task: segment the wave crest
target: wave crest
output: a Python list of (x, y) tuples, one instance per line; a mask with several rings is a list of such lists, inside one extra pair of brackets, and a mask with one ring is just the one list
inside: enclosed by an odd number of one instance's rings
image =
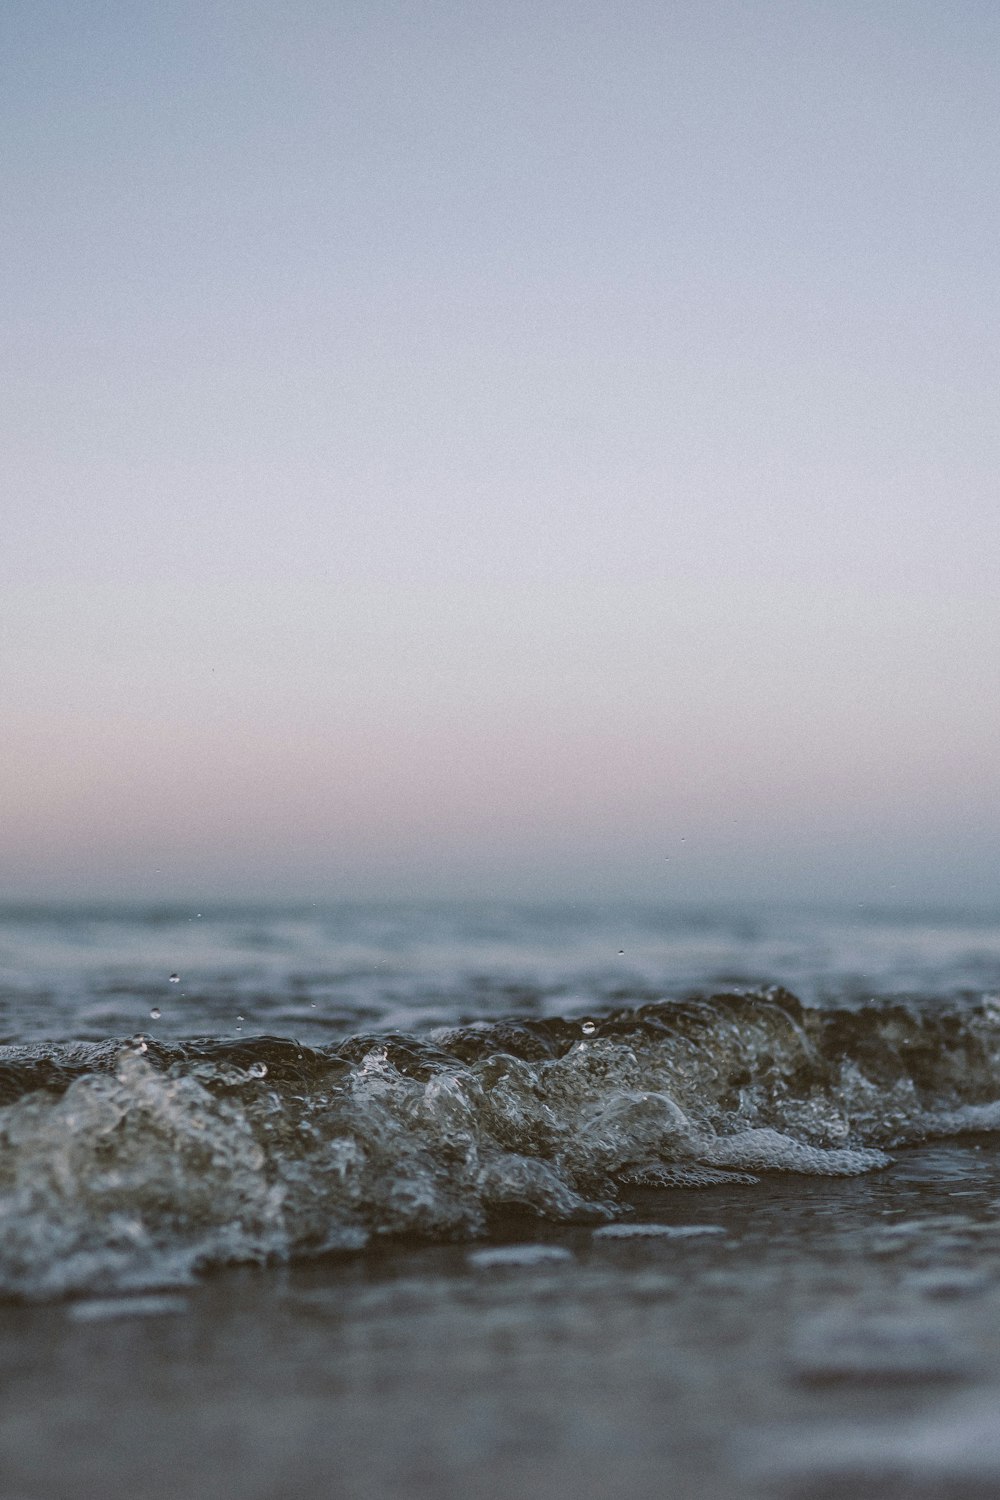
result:
[(630, 1211), (624, 1194), (637, 1187), (752, 1183), (761, 1171), (847, 1175), (887, 1165), (884, 1148), (936, 1135), (1000, 1127), (1000, 1009), (991, 999), (937, 1006), (895, 1003), (854, 1009), (805, 1009), (785, 991), (768, 991), (622, 1010), (590, 1021), (515, 1021), (442, 1030), (427, 1040), (401, 1035), (355, 1038), (339, 1047), (312, 1049), (281, 1038), (163, 1044), (148, 1039), (57, 1048), (4, 1048), (0, 1063), (0, 1292), (37, 1298), (81, 1290), (179, 1284), (204, 1265), (358, 1249), (374, 1237), (403, 1234), (465, 1240), (485, 1233), (494, 1214), (519, 1209), (555, 1221), (608, 1222)]

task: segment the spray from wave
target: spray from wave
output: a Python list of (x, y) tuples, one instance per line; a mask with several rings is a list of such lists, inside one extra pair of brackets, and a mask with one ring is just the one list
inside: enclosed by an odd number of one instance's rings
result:
[(1000, 1128), (1000, 1005), (989, 999), (942, 1004), (874, 1003), (859, 1009), (805, 1008), (788, 992), (771, 990), (641, 1006), (586, 1020), (508, 1021), (441, 1030), (429, 1038), (380, 1034), (317, 1050), (280, 1037), (163, 1043), (150, 1040), (0, 1049), (0, 1294), (34, 1299), (79, 1291), (181, 1285), (203, 1267), (238, 1261), (266, 1262), (361, 1248), (375, 1238), (400, 1235), (467, 1240), (487, 1233), (495, 1216), (515, 1210), (553, 1221), (609, 1222), (627, 1217), (636, 1188), (749, 1183), (772, 1171), (848, 1176), (888, 1165), (886, 1149), (939, 1135)]

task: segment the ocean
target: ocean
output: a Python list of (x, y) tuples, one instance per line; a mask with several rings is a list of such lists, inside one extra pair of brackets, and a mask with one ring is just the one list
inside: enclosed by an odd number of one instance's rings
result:
[(81, 1497), (484, 1497), (993, 1496), (1000, 1493), (1000, 913), (891, 907), (385, 904), (218, 907), (11, 906), (0, 911), (0, 1338), (3, 1347), (0, 1458), (4, 1500)]

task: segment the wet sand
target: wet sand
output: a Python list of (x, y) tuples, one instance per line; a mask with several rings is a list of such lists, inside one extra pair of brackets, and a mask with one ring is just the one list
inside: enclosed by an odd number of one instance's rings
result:
[(387, 1245), (373, 1253), (294, 1267), (226, 1270), (185, 1291), (2, 1309), (0, 1467), (3, 1500), (77, 1500), (118, 1495), (144, 1500), (415, 1497), (604, 1500), (608, 1497), (870, 1496), (986, 1496), (1000, 1490), (1000, 1147), (992, 1138), (902, 1152), (888, 1172), (849, 1181), (772, 1179), (766, 1196), (752, 1186), (637, 1194), (635, 1221), (717, 1232), (618, 1237), (527, 1222), (506, 1225), (491, 1245), (531, 1242), (550, 1254), (477, 1265), (474, 1246)]

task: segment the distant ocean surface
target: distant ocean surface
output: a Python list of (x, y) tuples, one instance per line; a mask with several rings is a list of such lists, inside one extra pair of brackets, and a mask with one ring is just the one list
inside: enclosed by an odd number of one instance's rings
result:
[(991, 913), (941, 911), (597, 907), (563, 906), (362, 905), (223, 908), (10, 907), (0, 914), (0, 1291), (33, 1299), (97, 1289), (184, 1284), (203, 1267), (360, 1251), (379, 1239), (488, 1240), (495, 1224), (513, 1212), (551, 1223), (626, 1224), (636, 1189), (754, 1184), (763, 1197), (776, 1173), (839, 1177), (880, 1169), (899, 1146), (1000, 1127), (1000, 925)]

